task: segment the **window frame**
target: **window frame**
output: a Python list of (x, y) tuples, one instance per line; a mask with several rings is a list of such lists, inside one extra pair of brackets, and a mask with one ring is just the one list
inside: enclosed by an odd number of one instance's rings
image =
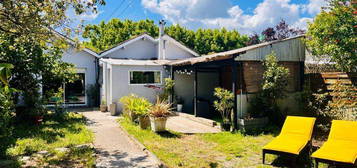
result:
[[(141, 86), (148, 85), (162, 85), (162, 79), (163, 77), (162, 70), (129, 70), (128, 73), (128, 85), (140, 85), (138, 86), (143, 85)], [(131, 83), (130, 74), (132, 72), (159, 72), (160, 74), (160, 82), (158, 83)]]

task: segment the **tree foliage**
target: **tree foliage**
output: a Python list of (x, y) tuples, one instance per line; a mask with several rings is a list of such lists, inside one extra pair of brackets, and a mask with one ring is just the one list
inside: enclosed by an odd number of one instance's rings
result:
[[(96, 5), (100, 4), (104, 4), (104, 0), (81, 1), (83, 0), (63, 0), (59, 1), (45, 0), (7, 0), (5, 1), (0, 1), (0, 62), (10, 63), (14, 65), (12, 72), (13, 75), (9, 82), (12, 87), (21, 91), (21, 95), (24, 97), (25, 105), (31, 108), (26, 108), (25, 112), (27, 113), (39, 105), (40, 101), (40, 95), (41, 78), (59, 79), (64, 82), (64, 78), (68, 79), (73, 77), (74, 72), (71, 68), (74, 66), (61, 61), (62, 50), (68, 46), (64, 39), (54, 36), (54, 30), (61, 29), (69, 34), (68, 26), (70, 19), (67, 15), (68, 10), (73, 10), (78, 14), (88, 11), (96, 11)], [(14, 100), (18, 100), (16, 97)]]
[(83, 42), (86, 46), (99, 52), (110, 48), (124, 41), (139, 35), (143, 33), (147, 33), (151, 36), (154, 37), (158, 36), (158, 28), (152, 20), (143, 20), (135, 22), (130, 20), (126, 20), (112, 19), (106, 23), (103, 21), (96, 25), (92, 25), (90, 24), (86, 26), (83, 33), (83, 37), (90, 40), (87, 42)]
[(266, 112), (270, 118), (271, 119), (277, 123), (281, 123), (282, 122), (284, 117), (283, 116), (280, 112), (279, 108), (278, 107), (277, 100), (280, 99), (284, 98), (286, 95), (286, 90), (288, 83), (289, 69), (279, 65), (277, 60), (276, 55), (273, 51), (272, 53), (266, 56), (266, 60), (263, 63), (264, 68), (265, 70), (263, 74), (262, 92), (261, 94), (264, 106), (265, 106)]
[(9, 83), (8, 81), (11, 76), (10, 71), (13, 67), (14, 66), (10, 64), (6, 64), (2, 63), (0, 66), (0, 117), (0, 157), (1, 157), (5, 156), (5, 152), (7, 147), (11, 144), (10, 139), (12, 135), (12, 124), (11, 126), (13, 115), (13, 109), (12, 94), (14, 90), (13, 89), (9, 87)]
[[(165, 33), (192, 49), (196, 51), (200, 54), (206, 54), (214, 52), (219, 52), (244, 47), (248, 40), (247, 36), (239, 34), (237, 30), (215, 29), (199, 29), (195, 31), (187, 29), (179, 25), (172, 25), (165, 28)], [(111, 48), (119, 43), (129, 39), (145, 32), (154, 37), (158, 37), (158, 26), (151, 20), (143, 20), (135, 22), (136, 21), (113, 19), (106, 23), (104, 21), (97, 25), (87, 25), (83, 34), (83, 37), (89, 40), (84, 44), (88, 47), (92, 48), (97, 51), (102, 51)]]
[(256, 34), (256, 33), (250, 36), (249, 38), (248, 45), (252, 45), (262, 43), (260, 42), (265, 42), (277, 40), (280, 40), (292, 37), (306, 33), (305, 32), (305, 31), (301, 29), (297, 28), (293, 28), (287, 24), (285, 20), (282, 19), (275, 27), (269, 27), (262, 31), (260, 35)]
[(327, 10), (323, 10), (321, 13), (316, 16), (313, 22), (309, 24), (307, 33), (308, 39), (306, 43), (314, 55), (319, 56), (325, 56), (327, 55), (331, 57), (331, 61), (336, 63), (337, 68), (343, 71), (352, 72), (357, 71), (357, 26), (357, 15), (352, 13), (355, 12), (356, 4), (352, 5), (350, 0), (331, 0), (328, 5)]

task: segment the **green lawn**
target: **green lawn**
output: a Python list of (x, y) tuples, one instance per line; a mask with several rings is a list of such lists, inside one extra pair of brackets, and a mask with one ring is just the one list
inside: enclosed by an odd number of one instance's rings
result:
[[(235, 133), (225, 132), (214, 134), (197, 134), (189, 135), (172, 132), (168, 132), (160, 134), (156, 134), (148, 130), (143, 130), (126, 119), (120, 119), (119, 122), (124, 129), (125, 129), (142, 143), (168, 166), (173, 168), (180, 167), (203, 167), (207, 168), (212, 167), (271, 167), (270, 165), (261, 165), (261, 147), (273, 139), (273, 134), (271, 133), (255, 135), (244, 135), (240, 133)], [(276, 157), (268, 154), (267, 159), (268, 163), (272, 162)]]
[[(7, 150), (8, 155), (14, 158), (19, 158), (22, 156), (30, 156), (39, 151), (49, 151), (49, 156), (44, 157), (32, 162), (30, 166), (39, 167), (51, 165), (61, 167), (93, 167), (95, 159), (94, 156), (94, 151), (90, 148), (73, 148), (77, 145), (91, 143), (93, 140), (93, 133), (86, 128), (85, 119), (81, 114), (80, 115), (72, 112), (61, 115), (50, 114), (45, 116), (43, 124), (35, 125), (32, 123), (20, 123), (15, 125), (14, 134), (15, 141), (14, 146)], [(67, 147), (71, 150), (67, 152), (61, 152), (54, 149), (60, 147)]]

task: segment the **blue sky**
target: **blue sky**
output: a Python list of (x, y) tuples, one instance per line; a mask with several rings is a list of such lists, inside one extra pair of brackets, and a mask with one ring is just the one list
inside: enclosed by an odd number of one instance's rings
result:
[(102, 21), (107, 21), (114, 18), (137, 20), (146, 19), (151, 19), (157, 21), (164, 18), (170, 24), (180, 24), (190, 29), (205, 28), (219, 28), (224, 27), (228, 29), (237, 29), (240, 33), (249, 34), (255, 32), (259, 32), (269, 26), (273, 26), (282, 19), (286, 20), (290, 25), (301, 28), (306, 28), (306, 22), (311, 21), (316, 14), (320, 12), (320, 8), (327, 3), (323, 0), (106, 0), (106, 5), (98, 7), (99, 11), (97, 14), (89, 13), (80, 16), (79, 18), (85, 20), (84, 24), (97, 24)]

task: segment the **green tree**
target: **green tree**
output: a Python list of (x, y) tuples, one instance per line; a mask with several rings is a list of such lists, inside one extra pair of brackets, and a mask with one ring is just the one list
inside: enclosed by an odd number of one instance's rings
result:
[(25, 103), (30, 108), (26, 108), (26, 112), (30, 111), (39, 105), (39, 88), (42, 82), (41, 78), (49, 77), (50, 79), (61, 78), (61, 81), (72, 78), (74, 75), (72, 68), (74, 66), (61, 61), (62, 51), (68, 46), (65, 40), (54, 35), (54, 30), (61, 30), (70, 36), (71, 30), (67, 28), (70, 23), (70, 18), (66, 15), (69, 10), (73, 10), (78, 14), (89, 11), (96, 11), (96, 5), (100, 4), (104, 4), (104, 0), (81, 1), (83, 0), (62, 0), (58, 1), (42, 0), (8, 0), (4, 1), (0, 1), (0, 62), (10, 63), (14, 65), (13, 71), (13, 75), (9, 82), (12, 87), (20, 91), (24, 97)]
[(94, 50), (99, 52), (110, 48), (124, 41), (139, 35), (146, 32), (151, 36), (154, 37), (158, 36), (158, 28), (152, 20), (143, 20), (136, 22), (129, 20), (121, 20), (116, 18), (111, 20), (106, 23), (103, 21), (97, 25), (92, 25), (90, 24), (86, 26), (83, 35), (84, 39), (85, 38), (90, 40), (84, 43), (84, 45)]
[(265, 70), (263, 74), (262, 94), (263, 98), (264, 105), (270, 118), (278, 122), (278, 123), (282, 121), (283, 119), (282, 115), (279, 110), (277, 103), (277, 100), (285, 97), (286, 95), (286, 90), (288, 83), (289, 69), (279, 65), (276, 56), (275, 52), (270, 53), (272, 54), (267, 55), (265, 60), (263, 64)]
[[(165, 30), (166, 34), (167, 34), (188, 47), (196, 51), (200, 54), (205, 54), (224, 51), (244, 47), (248, 40), (247, 36), (239, 34), (237, 30), (216, 29), (199, 29), (196, 31), (190, 30), (177, 24), (166, 27)], [(87, 25), (83, 34), (84, 39), (85, 38), (89, 40), (85, 44), (86, 46), (99, 52), (110, 48), (122, 42), (145, 32), (154, 37), (158, 37), (158, 26), (151, 20), (143, 20), (135, 22), (136, 21), (113, 19), (106, 23), (104, 21), (97, 25)]]
[(309, 23), (308, 28), (306, 44), (310, 49), (314, 55), (319, 56), (325, 56), (327, 55), (331, 57), (331, 61), (336, 63), (336, 67), (342, 71), (353, 72), (357, 72), (357, 27), (356, 29), (357, 21), (357, 15), (353, 14), (356, 7), (356, 4), (353, 5), (350, 0), (331, 0), (328, 5), (327, 10), (323, 10), (320, 14), (317, 15), (312, 23)]
[(11, 144), (12, 128), (13, 130), (11, 123), (12, 123), (13, 113), (13, 107), (12, 94), (14, 90), (13, 89), (9, 87), (9, 81), (8, 81), (10, 77), (11, 76), (10, 71), (13, 67), (14, 66), (10, 64), (6, 64), (2, 63), (1, 65), (0, 63), (0, 143), (0, 158), (4, 156), (5, 156), (7, 147)]

